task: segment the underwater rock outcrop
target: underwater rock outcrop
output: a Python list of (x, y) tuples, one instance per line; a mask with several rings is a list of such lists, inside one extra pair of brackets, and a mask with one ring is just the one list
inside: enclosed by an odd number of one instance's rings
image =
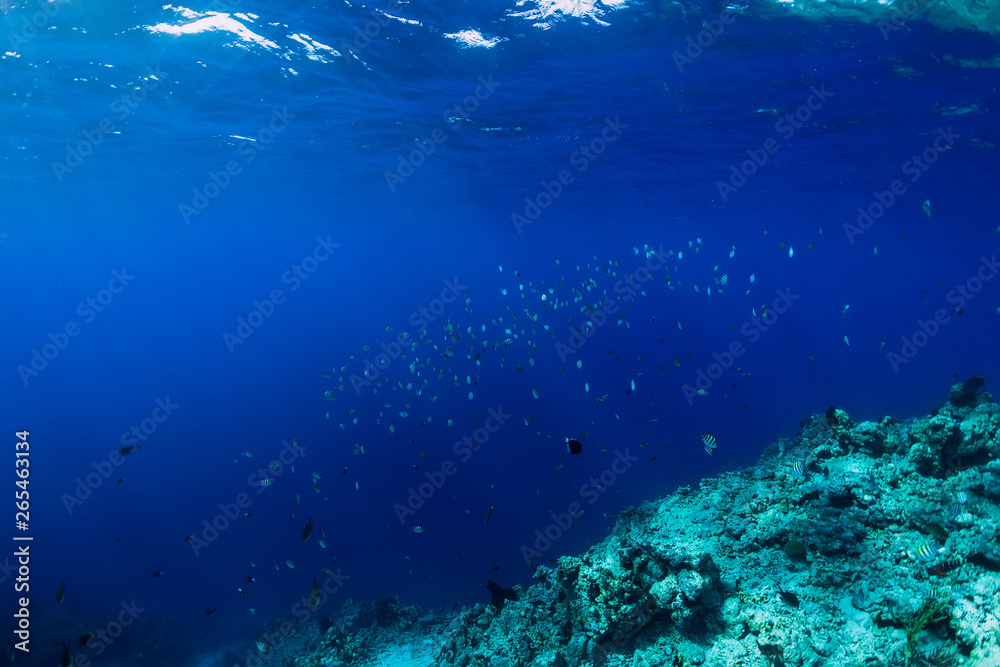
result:
[[(551, 667), (623, 665), (730, 667), (904, 665), (958, 665), (982, 667), (1000, 665), (1000, 409), (977, 377), (951, 389), (950, 399), (924, 418), (853, 422), (845, 412), (834, 408), (805, 420), (797, 437), (769, 446), (756, 466), (703, 480), (697, 489), (682, 487), (669, 497), (622, 512), (612, 534), (580, 556), (568, 556), (535, 570), (536, 585), (503, 597), (503, 605), (481, 604), (463, 609), (445, 625), (429, 623), (397, 638), (409, 642), (428, 641), (420, 632), (432, 632), (438, 647), (429, 663), (442, 667)], [(352, 661), (339, 645), (373, 640), (362, 636), (369, 619), (358, 616), (352, 628), (334, 622), (322, 637), (339, 659), (363, 665), (361, 649)], [(419, 611), (392, 611), (419, 621)], [(370, 627), (392, 627), (373, 620)]]

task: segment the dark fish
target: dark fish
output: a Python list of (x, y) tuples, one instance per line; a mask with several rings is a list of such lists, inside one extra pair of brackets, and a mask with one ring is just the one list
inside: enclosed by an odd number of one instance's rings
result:
[(314, 520), (310, 518), (307, 525), (303, 530), (301, 534), (301, 538), (302, 542), (308, 541), (312, 533), (314, 524)]
[(784, 602), (790, 606), (795, 607), (799, 607), (799, 600), (797, 596), (793, 593), (785, 591), (778, 587), (778, 591), (782, 598)]
[(491, 604), (499, 610), (502, 609), (506, 601), (512, 601), (516, 602), (519, 598), (518, 593), (513, 589), (509, 588), (505, 588), (490, 579), (487, 583), (487, 591), (492, 595)]
[(836, 407), (830, 406), (827, 410), (825, 414), (827, 421), (829, 426), (833, 427), (836, 423)]
[(57, 603), (62, 603), (65, 598), (65, 586), (64, 582), (60, 582), (59, 588), (57, 590), (56, 595), (56, 599)]
[(92, 632), (87, 631), (79, 634), (78, 639), (78, 643), (84, 646), (88, 645), (93, 636)]
[(310, 605), (314, 607), (318, 606), (320, 598), (320, 591), (319, 586), (316, 580), (314, 578), (312, 587), (310, 591)]
[(655, 461), (658, 457), (657, 456), (653, 456), (649, 458), (647, 462), (651, 462)]
[(571, 454), (576, 455), (580, 454), (582, 451), (582, 444), (578, 440), (566, 438), (566, 443), (567, 449)]
[(932, 568), (929, 572), (930, 574), (940, 576), (946, 574), (960, 566), (962, 563), (961, 559), (953, 558), (944, 561)]
[(210, 615), (218, 609), (209, 605), (205, 610), (205, 616)]
[(485, 519), (484, 526), (488, 524), (491, 518), (492, 514), (494, 510), (494, 506), (491, 506), (488, 510), (486, 514)]
[(121, 448), (118, 452), (120, 456), (125, 456), (129, 454), (135, 450), (139, 448), (139, 445), (132, 445)]
[(64, 647), (60, 659), (60, 663), (61, 667), (69, 667), (72, 663), (72, 656), (68, 646), (64, 641)]
[(154, 571), (151, 576), (154, 578), (158, 578), (164, 574), (164, 571)]
[(255, 582), (255, 578), (252, 576), (248, 576), (247, 575), (246, 580), (249, 583), (253, 583)]

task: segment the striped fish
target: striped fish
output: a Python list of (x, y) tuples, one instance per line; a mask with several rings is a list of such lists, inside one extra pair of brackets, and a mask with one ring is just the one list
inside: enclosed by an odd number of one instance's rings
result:
[(717, 442), (715, 437), (710, 434), (701, 433), (701, 439), (707, 449), (713, 449), (717, 447)]
[(804, 472), (804, 465), (802, 461), (796, 461), (792, 466), (791, 472), (794, 477), (799, 478), (803, 476)]
[(934, 560), (944, 549), (934, 549), (927, 545), (922, 545), (916, 549), (916, 556), (921, 560), (928, 562)]

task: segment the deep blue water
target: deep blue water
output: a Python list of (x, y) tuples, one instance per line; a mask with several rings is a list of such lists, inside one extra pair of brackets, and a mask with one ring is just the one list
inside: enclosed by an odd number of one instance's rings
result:
[[(154, 26), (185, 26), (213, 8), (193, 5), (187, 18), (173, 8), (57, 3), (37, 35), (23, 27), (44, 5), (7, 4), (0, 157), (6, 208), (0, 222), (5, 314), (0, 422), (7, 442), (3, 536), (32, 535), (30, 589), (35, 653), (113, 619), (125, 600), (141, 605), (140, 631), (126, 631), (97, 662), (126, 661), (139, 650), (170, 665), (237, 640), (249, 646), (265, 620), (289, 612), (327, 565), (349, 577), (322, 613), (346, 600), (395, 595), (429, 609), (486, 600), (485, 581), (529, 585), (532, 571), (521, 554), (556, 513), (579, 501), (584, 513), (534, 564), (582, 551), (607, 534), (620, 510), (755, 461), (768, 444), (794, 435), (802, 418), (836, 404), (857, 420), (922, 415), (946, 399), (948, 386), (976, 372), (996, 381), (1000, 282), (987, 279), (969, 299), (955, 295), (998, 250), (996, 69), (968, 66), (997, 57), (996, 39), (966, 31), (941, 31), (916, 18), (885, 40), (876, 26), (832, 19), (810, 22), (746, 8), (680, 72), (673, 58), (723, 6), (634, 3), (585, 15), (520, 16), (532, 3), (270, 4), (215, 6), (261, 39), (219, 29), (178, 35)], [(561, 360), (557, 349), (584, 320), (574, 289), (593, 305), (646, 262), (645, 243), (666, 263), (590, 340)], [(451, 280), (462, 292), (379, 377), (378, 393), (351, 387), (381, 343), (420, 327), (410, 316), (439, 297)], [(30, 529), (13, 527), (14, 432), (30, 430)], [(449, 460), (457, 472), (401, 524), (393, 507)], [(683, 390), (736, 340), (746, 351), (702, 395), (687, 401)], [(198, 553), (187, 541), (244, 492), (252, 505)], [(452, 447), (501, 408), (512, 416), (465, 462)], [(852, 239), (845, 228), (898, 178), (903, 189), (874, 224)], [(941, 308), (944, 321), (907, 363), (893, 367), (891, 356)], [(226, 339), (276, 289), (284, 301), (240, 344)], [(511, 220), (550, 187), (565, 169), (573, 180), (526, 226)], [(749, 153), (768, 159), (724, 200), (718, 186)], [(253, 476), (295, 439), (302, 447), (268, 488)], [(589, 483), (626, 451), (639, 459), (596, 495)], [(384, 175), (418, 154), (417, 141), (435, 150), (391, 189)], [(326, 243), (335, 246), (303, 281), (289, 272)], [(117, 460), (131, 429), (156, 416), (137, 450)], [(476, 29), (494, 45), (467, 46), (451, 34)], [(13, 609), (15, 579), (6, 556), (2, 598)], [(743, 333), (764, 303), (772, 313), (757, 336)], [(798, 298), (780, 315), (773, 305), (779, 289)], [(603, 133), (609, 142), (590, 158), (579, 152)], [(934, 163), (915, 171), (909, 160), (926, 151)], [(719, 440), (713, 457), (701, 445), (702, 431)], [(569, 435), (583, 443), (579, 457), (565, 451)], [(777, 123), (798, 110), (805, 115), (797, 127)], [(308, 543), (299, 537), (309, 517), (317, 523)]]

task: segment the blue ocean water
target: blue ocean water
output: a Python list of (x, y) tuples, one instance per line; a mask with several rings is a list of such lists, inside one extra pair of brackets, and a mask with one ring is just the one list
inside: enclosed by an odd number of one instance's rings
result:
[[(704, 3), (260, 3), (244, 1), (204, 6), (6, 2), (0, 175), (6, 192), (0, 251), (6, 313), (2, 425), (6, 430), (4, 609), (30, 594), (33, 660), (52, 665), (63, 642), (115, 620), (125, 605), (143, 611), (105, 651), (73, 650), (104, 664), (194, 664), (195, 656), (250, 647), (266, 620), (292, 613), (327, 567), (340, 577), (324, 615), (345, 600), (392, 596), (430, 610), (488, 600), (485, 582), (529, 585), (534, 564), (581, 552), (608, 533), (618, 512), (709, 476), (753, 464), (767, 445), (796, 433), (801, 419), (835, 404), (857, 420), (923, 414), (944, 400), (948, 386), (975, 373), (997, 378), (997, 102), (996, 37), (973, 29), (945, 29), (917, 15), (892, 32), (853, 17), (796, 18), (769, 6)], [(16, 431), (30, 432), (30, 521), (15, 525)], [(16, 591), (15, 536), (30, 536), (30, 593)], [(548, 547), (539, 536), (576, 502), (582, 510)], [(711, 457), (702, 444), (702, 432), (719, 442)], [(580, 455), (567, 452), (566, 437), (582, 442)], [(583, 307), (613, 310), (606, 320)]]

